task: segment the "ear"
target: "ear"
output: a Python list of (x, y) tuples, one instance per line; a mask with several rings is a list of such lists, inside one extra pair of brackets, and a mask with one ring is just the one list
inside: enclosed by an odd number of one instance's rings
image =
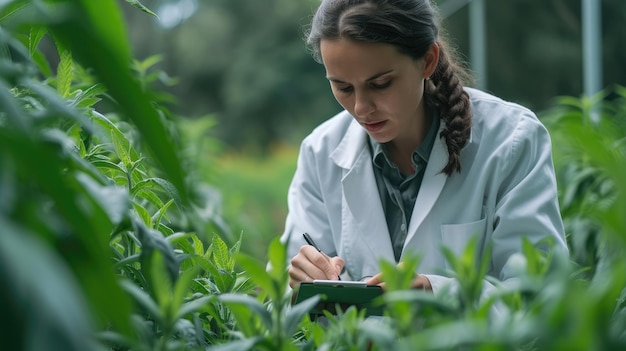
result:
[(431, 77), (435, 70), (437, 66), (439, 58), (439, 46), (435, 41), (431, 46), (426, 53), (423, 58), (424, 66), (424, 73), (423, 78), (426, 79)]

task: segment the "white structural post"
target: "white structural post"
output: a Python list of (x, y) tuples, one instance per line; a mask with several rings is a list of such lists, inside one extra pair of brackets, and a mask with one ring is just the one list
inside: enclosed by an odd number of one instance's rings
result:
[(480, 89), (487, 89), (487, 66), (486, 43), (486, 17), (485, 0), (471, 0), (469, 5), (470, 27), (470, 57), (471, 67), (475, 77), (477, 86)]
[[(601, 15), (600, 0), (582, 0), (583, 30), (583, 73), (584, 95), (590, 98), (602, 90), (602, 52)], [(600, 116), (600, 112), (595, 103), (591, 109), (591, 120), (598, 123)]]

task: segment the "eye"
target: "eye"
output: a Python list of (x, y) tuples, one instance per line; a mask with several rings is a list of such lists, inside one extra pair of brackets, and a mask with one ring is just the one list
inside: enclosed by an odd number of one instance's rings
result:
[(337, 86), (336, 89), (341, 92), (344, 93), (348, 93), (352, 91), (353, 90), (352, 86)]
[(392, 80), (390, 80), (380, 83), (372, 83), (371, 86), (372, 88), (381, 90), (386, 88), (390, 86), (392, 82)]

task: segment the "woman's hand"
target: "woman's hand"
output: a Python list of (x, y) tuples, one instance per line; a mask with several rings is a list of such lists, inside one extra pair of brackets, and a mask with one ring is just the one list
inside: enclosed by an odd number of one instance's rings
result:
[[(432, 292), (432, 287), (429, 280), (426, 276), (421, 274), (417, 274), (413, 279), (411, 283), (411, 289), (419, 289)], [(378, 285), (382, 287), (383, 291), (385, 290), (385, 283), (382, 277), (382, 273), (379, 273), (374, 276), (370, 278), (365, 281), (368, 285)]]
[(304, 245), (300, 249), (297, 255), (291, 259), (291, 265), (289, 269), (289, 273), (290, 279), (289, 284), (293, 289), (297, 289), (301, 282), (310, 282), (316, 279), (337, 280), (344, 266), (344, 260), (339, 257), (330, 257), (320, 252), (312, 246), (308, 245)]

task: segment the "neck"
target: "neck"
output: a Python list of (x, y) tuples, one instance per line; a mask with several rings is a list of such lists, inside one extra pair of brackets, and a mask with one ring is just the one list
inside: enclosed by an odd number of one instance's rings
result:
[(415, 122), (414, 127), (409, 130), (403, 135), (398, 137), (386, 144), (386, 148), (390, 153), (408, 156), (410, 158), (413, 151), (417, 149), (423, 142), (432, 124), (432, 114), (430, 108), (424, 107), (418, 115)]
[(417, 120), (416, 126), (412, 133), (402, 138), (397, 138), (385, 145), (385, 151), (390, 160), (395, 163), (403, 174), (408, 175), (414, 173), (412, 158), (412, 154), (423, 142), (428, 132), (432, 125), (432, 115), (430, 109), (425, 108), (421, 116)]

